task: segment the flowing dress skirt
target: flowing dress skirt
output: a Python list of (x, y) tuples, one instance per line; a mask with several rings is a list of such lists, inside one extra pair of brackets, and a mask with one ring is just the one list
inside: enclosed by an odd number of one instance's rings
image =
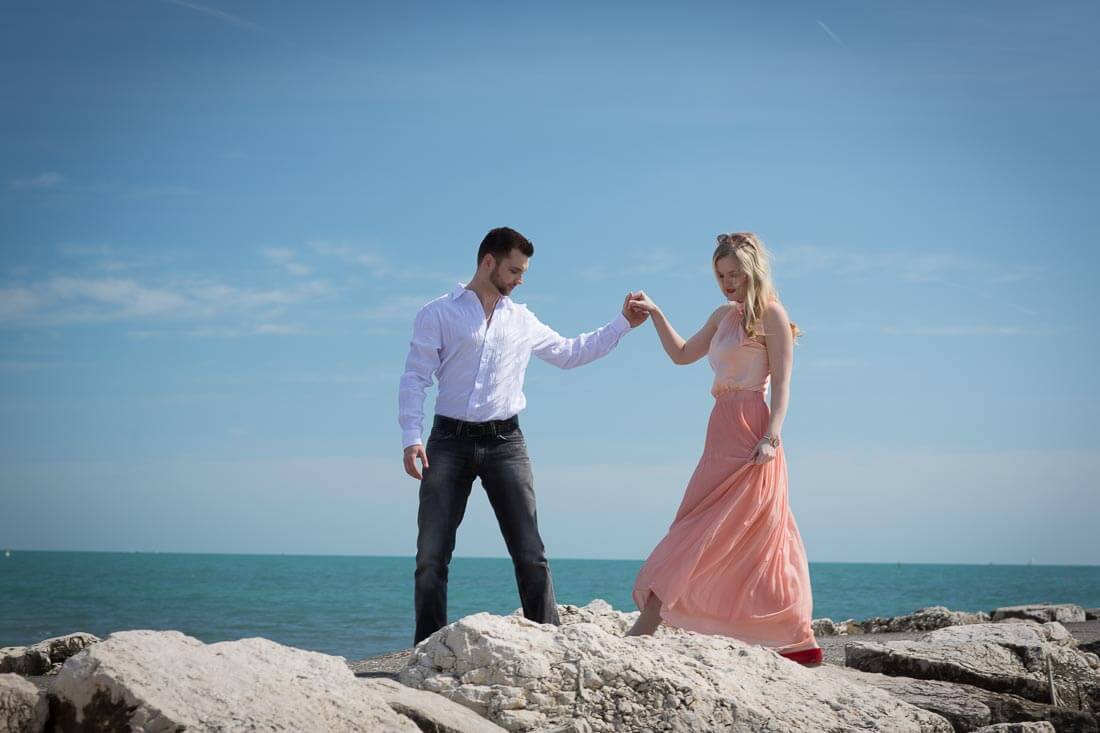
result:
[(804, 546), (789, 507), (787, 470), (782, 445), (773, 461), (760, 466), (748, 462), (760, 436), (768, 430), (769, 410), (760, 391), (734, 390), (718, 395), (708, 425), (704, 450), (671, 527), (640, 570), (632, 594), (639, 609), (644, 608), (652, 592), (662, 601), (661, 617), (666, 624), (702, 633), (724, 635), (783, 651), (795, 651), (817, 646), (812, 630), (812, 594)]

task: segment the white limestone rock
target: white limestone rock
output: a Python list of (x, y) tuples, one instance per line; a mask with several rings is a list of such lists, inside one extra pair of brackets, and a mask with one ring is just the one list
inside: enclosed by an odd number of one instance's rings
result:
[(863, 622), (864, 629), (869, 633), (881, 633), (927, 631), (962, 625), (985, 623), (990, 622), (990, 615), (983, 612), (975, 612), (953, 611), (943, 606), (934, 606), (920, 609), (911, 614), (882, 619), (876, 618)]
[(45, 695), (32, 683), (13, 673), (0, 673), (0, 733), (42, 733), (47, 722), (48, 706)]
[(342, 658), (286, 647), (260, 637), (208, 645), (176, 631), (125, 631), (114, 634), (70, 658), (50, 683), (51, 709), (50, 725), (60, 730), (110, 730), (131, 729), (137, 731), (236, 730), (419, 731), (411, 720), (394, 712), (386, 702), (360, 683)]
[(953, 611), (941, 605), (918, 609), (914, 613), (891, 617), (874, 617), (858, 621), (850, 618), (840, 622), (834, 622), (830, 619), (817, 619), (813, 622), (815, 634), (822, 636), (867, 634), (928, 631), (952, 626), (985, 623), (990, 622), (990, 615), (983, 612)]
[(386, 678), (360, 680), (362, 684), (384, 701), (396, 712), (410, 719), (422, 729), (442, 733), (504, 733), (504, 729), (461, 705), (442, 696), (411, 688)]
[[(567, 604), (557, 606), (562, 627), (582, 623), (593, 623), (612, 635), (624, 636), (638, 619), (640, 611), (625, 612), (614, 609), (608, 602), (602, 599), (594, 599), (584, 606), (578, 606)], [(655, 636), (668, 636), (689, 633), (681, 629), (661, 624)], [(522, 609), (518, 609), (512, 615), (523, 617)]]
[(992, 621), (996, 622), (1009, 618), (1017, 618), (1030, 619), (1041, 623), (1055, 621), (1063, 623), (1082, 622), (1086, 621), (1086, 614), (1083, 608), (1074, 604), (1053, 604), (1045, 603), (1004, 607), (994, 610), (992, 614)]
[(28, 646), (0, 647), (0, 674), (11, 673), (22, 675), (41, 675), (50, 669), (51, 665), (48, 654), (44, 650), (34, 649)]
[(41, 675), (55, 673), (68, 658), (90, 645), (101, 641), (98, 637), (89, 633), (80, 632), (57, 637), (50, 638), (29, 646), (0, 648), (0, 673), (14, 673), (24, 675)]
[(1050, 722), (1044, 721), (1036, 722), (1003, 723), (986, 726), (975, 730), (973, 733), (1056, 733), (1056, 729)]
[(1088, 712), (1068, 709), (1025, 699), (1015, 695), (994, 692), (970, 685), (933, 680), (924, 680), (857, 671), (853, 668), (828, 666), (818, 670), (819, 674), (843, 675), (853, 680), (885, 690), (907, 702), (945, 717), (957, 731), (971, 731), (991, 724), (1046, 721), (1052, 724), (1056, 730), (1068, 733), (1100, 733), (1097, 717)]
[(894, 641), (879, 643), (867, 641), (851, 642), (845, 647), (846, 665), (863, 671), (973, 685), (987, 690), (1017, 695), (1036, 702), (1054, 704), (1071, 709), (1100, 712), (1100, 677), (1060, 624), (1009, 624), (992, 623), (945, 628), (924, 634), (917, 641)]
[(482, 612), (449, 625), (419, 644), (399, 678), (404, 684), (446, 696), (511, 731), (575, 730), (606, 731), (784, 731), (874, 729), (897, 731), (952, 731), (944, 718), (909, 705), (887, 692), (836, 677), (819, 675), (760, 647), (746, 645), (728, 638), (682, 632), (650, 637), (624, 637), (606, 630), (598, 622), (566, 623), (560, 627), (536, 624), (519, 616), (502, 617)]

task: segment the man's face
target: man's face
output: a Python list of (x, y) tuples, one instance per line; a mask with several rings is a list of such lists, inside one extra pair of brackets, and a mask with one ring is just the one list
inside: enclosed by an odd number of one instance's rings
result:
[(529, 258), (517, 249), (512, 249), (508, 256), (497, 261), (496, 266), (490, 273), (490, 282), (501, 294), (506, 296), (510, 294), (514, 288), (522, 284), (524, 274), (528, 267)]

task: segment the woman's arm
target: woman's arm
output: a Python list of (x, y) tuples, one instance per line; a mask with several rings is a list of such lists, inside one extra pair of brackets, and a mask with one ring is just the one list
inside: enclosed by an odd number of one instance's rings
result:
[[(767, 352), (771, 377), (770, 418), (766, 436), (779, 439), (789, 403), (790, 385), (793, 362), (793, 336), (788, 315), (782, 305), (775, 300), (766, 308), (762, 318), (765, 331)], [(775, 449), (770, 442), (762, 438), (754, 451), (753, 462), (763, 464), (775, 458)]]
[(731, 305), (722, 305), (708, 319), (699, 331), (686, 341), (678, 334), (661, 310), (644, 292), (640, 291), (630, 302), (630, 307), (638, 311), (650, 314), (664, 350), (675, 364), (684, 365), (693, 363), (706, 355), (710, 344), (722, 316)]

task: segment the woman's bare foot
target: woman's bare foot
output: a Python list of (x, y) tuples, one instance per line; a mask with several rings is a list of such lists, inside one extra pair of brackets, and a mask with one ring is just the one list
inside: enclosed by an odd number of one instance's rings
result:
[(640, 616), (631, 629), (627, 632), (626, 636), (652, 635), (660, 625), (661, 621), (660, 611), (661, 609), (661, 601), (655, 594), (651, 593), (647, 602)]

